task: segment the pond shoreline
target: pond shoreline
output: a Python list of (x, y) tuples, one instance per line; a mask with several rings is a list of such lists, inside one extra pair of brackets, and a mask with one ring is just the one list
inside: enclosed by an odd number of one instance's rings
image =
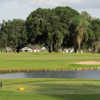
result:
[(8, 79), (11, 78), (9, 79), (22, 78), (59, 78), (74, 79), (99, 79), (100, 81), (100, 69), (99, 71), (95, 70), (93, 71), (89, 70), (87, 71), (72, 71), (60, 72), (62, 71), (58, 72), (53, 72), (55, 71), (51, 72), (12, 72), (0, 73), (0, 79)]

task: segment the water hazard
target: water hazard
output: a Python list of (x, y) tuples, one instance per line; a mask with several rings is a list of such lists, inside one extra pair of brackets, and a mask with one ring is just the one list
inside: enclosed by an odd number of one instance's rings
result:
[(81, 79), (100, 79), (100, 71), (70, 71), (66, 72), (30, 72), (26, 73), (28, 72), (14, 73), (8, 73), (0, 74), (0, 78), (3, 78), (1, 79), (6, 78), (14, 78), (12, 79), (19, 78), (66, 78)]

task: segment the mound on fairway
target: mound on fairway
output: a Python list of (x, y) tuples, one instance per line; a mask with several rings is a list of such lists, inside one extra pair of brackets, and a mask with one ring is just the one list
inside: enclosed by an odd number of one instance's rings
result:
[(83, 62), (79, 62), (76, 64), (88, 65), (100, 65), (100, 62), (94, 61), (81, 61)]

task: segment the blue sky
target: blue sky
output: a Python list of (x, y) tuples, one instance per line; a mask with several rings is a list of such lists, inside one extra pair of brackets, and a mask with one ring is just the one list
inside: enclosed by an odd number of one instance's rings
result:
[(34, 10), (38, 8), (53, 8), (57, 6), (69, 6), (79, 11), (86, 11), (91, 15), (94, 17), (99, 17), (100, 19), (100, 0), (0, 0), (0, 21), (1, 23), (3, 19), (6, 20), (10, 19), (11, 21), (13, 18), (17, 18), (26, 19), (27, 16)]

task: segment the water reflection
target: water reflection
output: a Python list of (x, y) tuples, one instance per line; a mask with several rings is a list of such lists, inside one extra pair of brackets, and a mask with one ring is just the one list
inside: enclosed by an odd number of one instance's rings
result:
[(75, 78), (88, 79), (100, 79), (100, 71), (70, 71), (66, 72), (33, 72), (25, 73), (27, 72), (23, 73), (10, 73), (0, 74), (0, 78), (72, 78), (77, 79)]

